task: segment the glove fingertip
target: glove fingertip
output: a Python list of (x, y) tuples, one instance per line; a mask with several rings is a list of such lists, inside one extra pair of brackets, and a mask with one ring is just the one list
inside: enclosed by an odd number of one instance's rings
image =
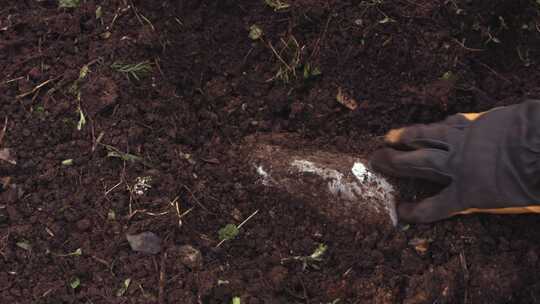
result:
[(375, 171), (385, 174), (391, 175), (395, 175), (394, 169), (391, 169), (392, 157), (389, 148), (384, 148), (376, 151), (372, 154), (368, 161), (368, 166)]

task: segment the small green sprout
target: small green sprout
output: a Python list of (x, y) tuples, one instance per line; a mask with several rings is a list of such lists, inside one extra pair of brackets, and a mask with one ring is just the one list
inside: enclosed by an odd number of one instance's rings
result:
[(126, 278), (128, 279), (125, 279), (122, 285), (118, 290), (116, 293), (116, 296), (119, 297), (123, 296), (128, 289), (130, 285), (131, 281), (131, 278)]
[(258, 26), (254, 24), (255, 25), (250, 26), (249, 37), (249, 38), (253, 40), (257, 40), (261, 38), (263, 34), (263, 30)]
[(45, 113), (45, 109), (42, 105), (38, 105), (38, 107), (37, 105), (34, 111), (39, 114), (43, 114)]
[(66, 159), (64, 160), (60, 163), (64, 166), (69, 166), (73, 165), (73, 159)]
[(59, 0), (58, 3), (59, 8), (76, 8), (80, 6), (80, 0)]
[(322, 74), (321, 70), (317, 67), (312, 67), (310, 63), (306, 63), (304, 66), (303, 73), (304, 79), (307, 79), (314, 78)]
[(74, 81), (69, 90), (71, 94), (75, 95), (80, 102), (81, 95), (80, 88), (82, 82), (88, 75), (90, 71), (89, 67), (88, 65), (84, 65), (80, 70), (78, 79)]
[(70, 282), (69, 284), (72, 289), (75, 289), (79, 287), (81, 282), (80, 283), (80, 279), (78, 277), (74, 277)]
[(232, 304), (241, 304), (241, 300), (240, 297), (233, 297), (231, 303)]
[(96, 19), (101, 19), (103, 14), (102, 8), (101, 6), (97, 6), (95, 13)]
[(218, 234), (221, 241), (225, 240), (229, 240), (233, 239), (239, 234), (239, 230), (237, 226), (233, 224), (227, 224), (227, 225), (219, 230)]
[(307, 256), (297, 256), (283, 259), (282, 262), (284, 262), (290, 260), (297, 260), (302, 262), (302, 269), (304, 270), (309, 266), (316, 269), (320, 269), (319, 268), (316, 264), (317, 262), (321, 262), (323, 257), (327, 250), (327, 245), (326, 245), (321, 242), (311, 255)]

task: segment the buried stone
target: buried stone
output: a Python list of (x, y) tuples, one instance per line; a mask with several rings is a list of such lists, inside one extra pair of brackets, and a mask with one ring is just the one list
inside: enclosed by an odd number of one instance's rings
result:
[(294, 150), (277, 145), (258, 142), (250, 146), (248, 154), (249, 161), (253, 165), (255, 173), (259, 178), (258, 182), (262, 184), (269, 189), (286, 192), (290, 196), (335, 222), (341, 225), (352, 227), (360, 225), (365, 226), (377, 225), (389, 229), (397, 225), (397, 216), (395, 206), (394, 188), (387, 180), (368, 169), (365, 160), (353, 156), (320, 151)]

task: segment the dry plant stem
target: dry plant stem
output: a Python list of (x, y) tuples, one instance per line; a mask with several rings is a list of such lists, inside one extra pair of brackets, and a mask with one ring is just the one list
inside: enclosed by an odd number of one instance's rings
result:
[(8, 119), (6, 116), (5, 120), (4, 125), (2, 129), (1, 131), (0, 129), (0, 148), (2, 145), (2, 143), (7, 129)]
[(160, 304), (165, 303), (165, 293), (166, 273), (166, 265), (167, 253), (165, 252), (162, 256), (160, 266), (159, 286), (158, 303)]

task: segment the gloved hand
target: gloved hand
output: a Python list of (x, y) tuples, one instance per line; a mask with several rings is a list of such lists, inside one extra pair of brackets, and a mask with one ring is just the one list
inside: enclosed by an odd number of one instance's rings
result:
[(486, 213), (540, 213), (540, 100), (529, 100), (521, 104), (497, 108), (481, 113), (456, 114), (439, 123), (424, 125), (416, 125), (391, 131), (385, 136), (386, 147), (376, 151), (370, 160), (371, 167), (375, 170), (393, 176), (419, 178), (433, 181), (447, 187), (438, 194), (417, 203), (403, 203), (398, 206), (399, 219), (406, 222), (429, 223), (456, 215), (481, 212)]

